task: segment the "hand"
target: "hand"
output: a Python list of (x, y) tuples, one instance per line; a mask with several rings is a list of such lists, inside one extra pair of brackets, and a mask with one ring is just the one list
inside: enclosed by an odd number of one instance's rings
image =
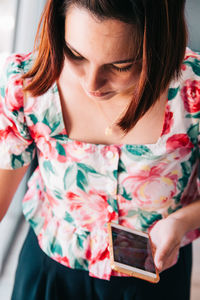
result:
[(176, 262), (179, 252), (180, 244), (183, 237), (186, 232), (183, 222), (181, 220), (170, 215), (166, 218), (159, 221), (154, 225), (150, 232), (150, 236), (152, 241), (154, 253), (154, 261), (156, 266), (160, 272), (172, 266)]

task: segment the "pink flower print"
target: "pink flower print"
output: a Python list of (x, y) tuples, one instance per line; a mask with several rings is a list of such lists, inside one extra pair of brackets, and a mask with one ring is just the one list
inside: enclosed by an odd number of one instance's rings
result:
[(23, 140), (23, 138), (20, 139), (11, 131), (7, 134), (6, 139), (6, 144), (9, 150), (8, 151), (12, 154), (17, 155), (21, 155), (25, 150), (29, 144), (29, 142), (25, 140)]
[(22, 106), (23, 108), (23, 101), (24, 97), (22, 89), (22, 86), (23, 82), (19, 74), (15, 75), (14, 74), (8, 82), (5, 93), (5, 103), (8, 110), (12, 111), (19, 110)]
[(91, 144), (84, 143), (79, 141), (71, 141), (66, 144), (62, 146), (65, 148), (66, 154), (67, 157), (69, 161), (81, 162), (81, 161), (90, 157), (90, 153), (91, 154), (95, 152), (95, 146)]
[(183, 238), (181, 244), (181, 246), (184, 246), (190, 243), (194, 240), (198, 238), (199, 236), (200, 238), (200, 229), (196, 229), (196, 230), (191, 231), (186, 234)]
[[(178, 178), (178, 176), (174, 170), (169, 173), (167, 164), (161, 163), (161, 164), (141, 170), (137, 173), (129, 176), (123, 181), (123, 185), (127, 192), (132, 195), (132, 204), (142, 209), (151, 210), (155, 210), (168, 207), (171, 202), (173, 197), (176, 193), (176, 189)], [(130, 209), (129, 204), (126, 210)]]
[(56, 158), (57, 156), (56, 145), (56, 141), (50, 138), (51, 129), (45, 124), (41, 122), (39, 122), (35, 124), (37, 125), (33, 125), (29, 127), (30, 132), (32, 137), (35, 141), (37, 145), (41, 152), (41, 155), (46, 159), (52, 158)]
[(187, 69), (186, 65), (184, 64), (181, 65), (181, 70), (184, 71)]
[(85, 228), (90, 231), (96, 226), (103, 227), (106, 222), (116, 219), (117, 216), (115, 212), (108, 209), (108, 205), (107, 198), (106, 194), (97, 192), (93, 189), (86, 193), (80, 190), (78, 195), (69, 191), (66, 195), (67, 200), (66, 203), (66, 210), (71, 212), (75, 217), (77, 226)]
[(184, 84), (184, 86), (181, 90), (181, 96), (184, 102), (184, 106), (187, 112), (194, 113), (199, 112), (200, 110), (200, 81), (188, 79)]
[(52, 259), (53, 259), (59, 263), (67, 267), (70, 267), (69, 259), (65, 256), (63, 257), (56, 253), (53, 257), (52, 255)]
[(31, 134), (33, 137), (33, 139), (37, 142), (41, 137), (45, 137), (44, 138), (46, 141), (49, 140), (49, 136), (51, 132), (51, 129), (45, 124), (41, 122), (37, 122), (36, 125), (34, 125), (30, 126), (30, 130)]
[(198, 54), (190, 49), (188, 48), (187, 47), (186, 53), (184, 59), (184, 60), (188, 60), (190, 58), (194, 58), (198, 59), (199, 58), (199, 54)]
[(178, 159), (185, 156), (191, 152), (191, 150), (194, 146), (191, 142), (187, 134), (176, 134), (170, 137), (169, 137), (166, 143), (166, 147), (167, 151), (171, 152), (177, 150), (178, 150), (178, 154), (176, 155), (175, 159)]
[(107, 227), (104, 227), (104, 229), (100, 231), (98, 228), (92, 230), (90, 237), (90, 242), (89, 246), (90, 250), (89, 249), (90, 257), (89, 273), (91, 277), (92, 276), (96, 277), (97, 270), (101, 275), (101, 278), (108, 279), (109, 279), (111, 271), (110, 262), (110, 254), (108, 248), (108, 240)]
[[(28, 115), (28, 114), (32, 114), (34, 110), (35, 106), (37, 102), (35, 98), (28, 96), (29, 97), (25, 97), (24, 100), (24, 113)], [(31, 123), (29, 124), (32, 125), (32, 121), (30, 120), (31, 121), (27, 120)]]
[(24, 61), (26, 61), (31, 57), (32, 53), (30, 52), (27, 54), (14, 54), (9, 56), (6, 60), (7, 63), (15, 63), (19, 65), (22, 65), (20, 64)]
[(166, 107), (165, 118), (165, 120), (162, 132), (161, 136), (162, 135), (167, 134), (169, 133), (174, 122), (173, 118), (173, 114), (170, 110), (170, 106), (168, 104)]

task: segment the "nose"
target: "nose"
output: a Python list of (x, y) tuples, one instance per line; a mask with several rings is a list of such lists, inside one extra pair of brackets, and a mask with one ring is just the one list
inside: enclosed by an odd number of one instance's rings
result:
[(104, 86), (107, 80), (105, 76), (105, 74), (102, 68), (92, 65), (86, 70), (85, 74), (84, 85), (87, 91), (90, 92), (100, 91)]

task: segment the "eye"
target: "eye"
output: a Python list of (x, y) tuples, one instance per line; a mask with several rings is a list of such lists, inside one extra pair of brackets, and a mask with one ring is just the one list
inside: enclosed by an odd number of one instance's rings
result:
[(127, 72), (131, 69), (133, 64), (129, 65), (125, 67), (118, 67), (114, 65), (111, 65), (111, 67), (115, 70), (119, 72)]
[(77, 60), (83, 60), (84, 58), (83, 57), (79, 55), (74, 51), (68, 47), (66, 46), (68, 45), (65, 45), (65, 49), (64, 50), (66, 55), (72, 59)]

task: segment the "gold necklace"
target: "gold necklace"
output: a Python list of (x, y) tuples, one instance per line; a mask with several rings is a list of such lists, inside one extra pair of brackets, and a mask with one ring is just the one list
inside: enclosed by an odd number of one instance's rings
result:
[[(128, 104), (123, 110), (111, 124), (106, 126), (104, 133), (107, 136), (111, 136), (113, 133), (113, 127), (117, 125), (116, 124), (117, 122), (127, 109), (129, 105), (129, 102)], [(95, 101), (96, 104), (99, 110), (99, 112), (100, 110), (105, 119), (108, 124), (108, 118), (102, 108), (99, 104), (100, 103)]]

